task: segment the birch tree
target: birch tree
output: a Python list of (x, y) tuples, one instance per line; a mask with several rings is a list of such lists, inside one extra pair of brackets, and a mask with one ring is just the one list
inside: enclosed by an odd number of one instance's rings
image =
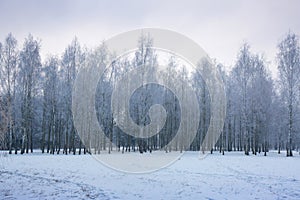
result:
[(45, 137), (47, 134), (47, 153), (51, 153), (54, 154), (55, 149), (61, 149), (58, 141), (60, 136), (58, 130), (58, 126), (57, 121), (58, 123), (57, 101), (58, 95), (57, 87), (58, 79), (57, 75), (58, 67), (58, 59), (54, 57), (50, 57), (47, 61), (44, 68), (45, 78), (43, 92), (43, 128), (42, 143), (41, 147), (43, 153), (45, 146)]
[(288, 35), (279, 43), (278, 48), (279, 51), (277, 55), (278, 61), (278, 66), (280, 81), (280, 87), (286, 109), (288, 110), (288, 115), (286, 116), (288, 119), (287, 130), (287, 140), (286, 142), (287, 156), (293, 156), (292, 150), (293, 148), (293, 139), (295, 132), (295, 117), (297, 106), (297, 99), (299, 94), (300, 74), (300, 55), (299, 39), (296, 35), (292, 33), (288, 33)]
[(13, 138), (17, 136), (13, 135), (15, 134), (14, 127), (14, 121), (15, 121), (13, 112), (15, 92), (16, 92), (16, 81), (18, 69), (17, 65), (18, 59), (17, 41), (11, 33), (9, 33), (5, 40), (2, 55), (1, 79), (2, 91), (4, 94), (5, 99), (6, 109), (7, 114), (6, 115), (8, 124), (7, 125), (9, 149), (9, 154), (13, 153), (12, 152), (13, 144)]
[(75, 127), (73, 126), (72, 113), (71, 107), (72, 101), (72, 89), (76, 76), (78, 69), (83, 62), (84, 58), (84, 56), (82, 52), (81, 47), (77, 39), (78, 38), (75, 38), (70, 45), (66, 48), (62, 58), (62, 70), (64, 85), (64, 92), (63, 96), (64, 100), (64, 107), (65, 129), (65, 135), (64, 142), (65, 140), (64, 149), (64, 153), (71, 153), (72, 150), (74, 155), (76, 152), (76, 137), (77, 139)]
[(22, 87), (22, 131), (23, 133), (22, 138), (22, 142), (21, 153), (27, 152), (28, 154), (29, 150), (33, 153), (33, 142), (32, 138), (33, 134), (33, 122), (35, 115), (33, 100), (37, 93), (38, 80), (40, 75), (41, 65), (41, 60), (39, 50), (40, 52), (40, 43), (38, 40), (34, 39), (31, 33), (25, 40), (22, 50), (20, 54), (20, 72)]

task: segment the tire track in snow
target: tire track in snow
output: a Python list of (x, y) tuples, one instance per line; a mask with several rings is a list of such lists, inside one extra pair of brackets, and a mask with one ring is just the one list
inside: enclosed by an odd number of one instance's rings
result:
[[(290, 200), (294, 199), (296, 200), (300, 199), (300, 189), (299, 191), (298, 187), (300, 184), (300, 180), (285, 178), (281, 176), (268, 176), (260, 174), (256, 174), (248, 172), (244, 170), (240, 170), (234, 169), (231, 167), (227, 166), (226, 169), (234, 173), (238, 179), (245, 181), (246, 183), (250, 183), (252, 185), (257, 188), (266, 190), (273, 194), (275, 194), (278, 200), (284, 199), (288, 199)], [(290, 184), (294, 182), (294, 189), (290, 189), (292, 185)], [(289, 187), (283, 187), (284, 184), (289, 185)], [(273, 184), (269, 185), (271, 180)]]
[[(24, 174), (16, 172), (1, 170), (0, 173), (1, 180), (0, 181), (0, 197), (4, 199), (19, 199), (13, 196), (16, 195), (10, 191), (17, 187), (25, 188), (24, 195), (34, 199), (42, 197), (47, 199), (52, 198), (57, 199), (61, 199), (64, 197), (75, 199), (99, 199), (104, 200), (115, 199), (119, 199), (112, 193), (108, 194), (101, 189), (95, 187), (84, 183), (79, 183), (67, 180), (58, 179), (54, 178), (43, 177), (41, 176)], [(18, 185), (14, 185), (9, 183), (11, 177), (16, 177)], [(47, 192), (48, 186), (52, 186)], [(18, 196), (22, 196), (22, 194), (15, 194)]]

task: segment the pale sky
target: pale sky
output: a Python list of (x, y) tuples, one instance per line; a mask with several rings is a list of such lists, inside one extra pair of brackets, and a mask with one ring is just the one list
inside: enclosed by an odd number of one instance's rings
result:
[(61, 54), (74, 37), (76, 35), (82, 45), (89, 47), (95, 47), (103, 40), (119, 33), (134, 29), (146, 27), (164, 28), (176, 31), (189, 37), (195, 41), (213, 58), (227, 66), (232, 66), (235, 62), (239, 48), (243, 42), (247, 41), (251, 46), (252, 51), (264, 55), (272, 72), (276, 73), (276, 46), (289, 30), (300, 36), (300, 0), (254, 0), (250, 1), (238, 0), (207, 0), (203, 1), (191, 0), (180, 1), (160, 0), (143, 1), (139, 0), (122, 1), (110, 0), (0, 0), (0, 41), (2, 41), (9, 32), (13, 33), (21, 46), (26, 36), (30, 33), (42, 40), (42, 59), (48, 54)]

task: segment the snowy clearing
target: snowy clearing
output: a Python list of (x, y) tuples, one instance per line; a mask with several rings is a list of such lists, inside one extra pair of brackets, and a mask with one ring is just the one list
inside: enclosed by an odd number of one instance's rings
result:
[(6, 200), (11, 199), (273, 199), (300, 199), (300, 155), (295, 152), (295, 157), (285, 157), (284, 152), (279, 155), (271, 151), (266, 158), (263, 154), (246, 156), (241, 152), (227, 153), (224, 157), (217, 152), (199, 161), (197, 152), (188, 152), (176, 162), (170, 166), (152, 173), (140, 174), (131, 174), (119, 172), (111, 169), (98, 162), (91, 155), (52, 155), (37, 153), (26, 155), (1, 155), (0, 160), (0, 199)]

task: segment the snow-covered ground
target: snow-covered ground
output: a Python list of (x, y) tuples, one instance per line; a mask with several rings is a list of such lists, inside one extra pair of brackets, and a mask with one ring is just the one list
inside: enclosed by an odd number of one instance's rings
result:
[(275, 199), (300, 200), (300, 155), (295, 153), (295, 157), (285, 157), (284, 153), (279, 155), (271, 151), (266, 158), (262, 155), (254, 156), (246, 156), (241, 152), (227, 153), (224, 157), (218, 153), (207, 156), (204, 160), (199, 160), (197, 152), (188, 152), (179, 160), (170, 166), (152, 173), (140, 174), (131, 174), (115, 171), (103, 165), (88, 155), (52, 155), (37, 153), (26, 155), (9, 155), (3, 156), (3, 151), (0, 160), (0, 199), (90, 199), (195, 199)]

